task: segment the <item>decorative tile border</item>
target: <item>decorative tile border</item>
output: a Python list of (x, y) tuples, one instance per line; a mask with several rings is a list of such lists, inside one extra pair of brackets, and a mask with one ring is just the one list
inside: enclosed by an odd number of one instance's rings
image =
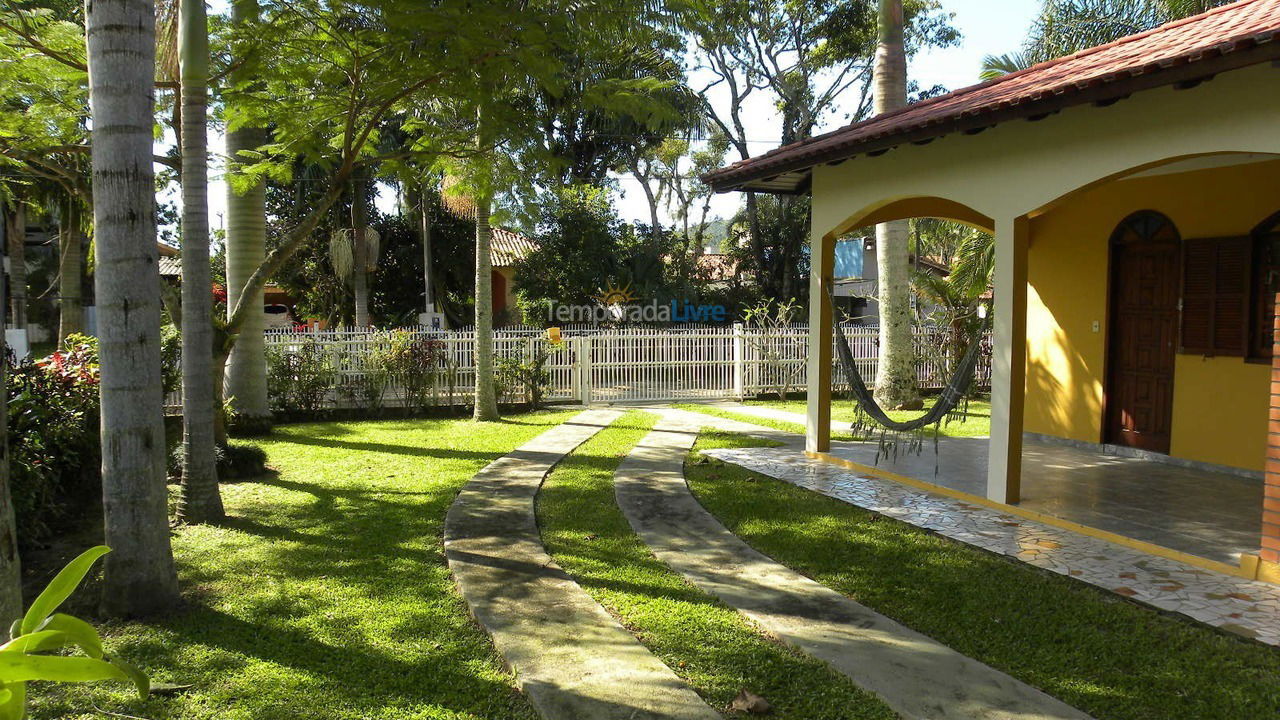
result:
[(1270, 645), (1280, 645), (1280, 586), (1238, 578), (1134, 550), (1095, 538), (853, 471), (783, 448), (712, 449), (705, 454), (937, 533), (944, 536), (1077, 579), (1165, 611), (1173, 612)]

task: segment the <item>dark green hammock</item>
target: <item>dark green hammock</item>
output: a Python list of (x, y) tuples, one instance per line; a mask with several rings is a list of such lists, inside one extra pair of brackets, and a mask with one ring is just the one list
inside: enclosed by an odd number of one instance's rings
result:
[[(933, 406), (921, 416), (907, 421), (895, 421), (880, 407), (861, 375), (840, 323), (836, 320), (834, 328), (838, 356), (858, 410), (850, 429), (856, 437), (878, 438), (877, 465), (885, 454), (896, 457), (901, 450), (921, 454), (926, 439), (932, 436), (936, 453), (941, 424), (962, 419), (967, 415), (967, 400), (981, 352), (982, 337), (987, 323), (970, 342), (950, 380)], [(834, 308), (835, 304), (834, 291), (828, 290)]]

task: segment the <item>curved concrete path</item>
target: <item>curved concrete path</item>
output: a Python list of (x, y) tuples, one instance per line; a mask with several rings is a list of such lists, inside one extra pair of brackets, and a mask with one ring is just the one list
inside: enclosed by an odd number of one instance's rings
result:
[(729, 429), (753, 428), (752, 435), (770, 435), (753, 425), (675, 410), (657, 410), (663, 419), (623, 462), (614, 477), (617, 501), (632, 526), (659, 558), (700, 588), (720, 598), (781, 640), (823, 661), (864, 688), (874, 692), (903, 717), (933, 720), (1015, 720), (1088, 718), (1083, 713), (1003, 673), (960, 654), (762, 555), (730, 532), (699, 504), (684, 480), (683, 463), (702, 426)]
[(486, 629), (538, 712), (548, 720), (723, 720), (719, 712), (714, 711), (559, 568), (546, 553), (536, 522), (534, 500), (544, 477), (559, 460), (623, 414), (612, 410), (589, 410), (548, 431), (483, 469), (463, 488), (447, 514), (444, 533), (446, 558), (463, 596), (476, 620)]

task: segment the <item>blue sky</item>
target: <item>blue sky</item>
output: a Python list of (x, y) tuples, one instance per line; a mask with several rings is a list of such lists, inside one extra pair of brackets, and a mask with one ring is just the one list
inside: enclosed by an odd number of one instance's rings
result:
[[(1019, 49), (1042, 0), (941, 0), (945, 10), (954, 13), (954, 23), (964, 37), (959, 47), (924, 53), (914, 58), (908, 69), (910, 77), (925, 88), (938, 84), (954, 90), (977, 82), (982, 59), (986, 54), (1001, 54)], [(753, 155), (763, 153), (775, 146), (780, 133), (775, 112), (766, 103), (748, 113), (753, 120), (748, 130)], [(644, 197), (633, 179), (621, 178), (619, 182), (620, 194), (617, 203), (620, 214), (626, 219), (647, 221), (648, 212)], [(219, 227), (225, 207), (225, 189), (216, 178), (210, 193), (211, 215), (214, 227)], [(736, 194), (717, 196), (713, 204), (711, 215), (731, 215), (742, 201)], [(821, 130), (831, 130), (844, 124), (843, 116), (847, 113), (838, 111), (828, 117)], [(222, 152), (223, 140), (220, 134), (210, 137), (211, 150), (216, 153)], [(379, 206), (385, 210), (393, 208), (394, 198), (379, 198)], [(212, 0), (211, 9), (217, 13), (225, 8), (225, 0)]]

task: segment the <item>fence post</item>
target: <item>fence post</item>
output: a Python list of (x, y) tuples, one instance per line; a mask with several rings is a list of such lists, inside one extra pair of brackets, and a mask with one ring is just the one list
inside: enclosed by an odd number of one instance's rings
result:
[(580, 335), (577, 339), (578, 344), (577, 363), (577, 369), (579, 376), (579, 398), (581, 403), (586, 406), (592, 406), (592, 365), (591, 361), (592, 345), (592, 338), (588, 335)]
[(744, 327), (742, 323), (734, 323), (733, 328), (732, 348), (733, 370), (733, 391), (738, 400), (745, 400), (745, 346)]

